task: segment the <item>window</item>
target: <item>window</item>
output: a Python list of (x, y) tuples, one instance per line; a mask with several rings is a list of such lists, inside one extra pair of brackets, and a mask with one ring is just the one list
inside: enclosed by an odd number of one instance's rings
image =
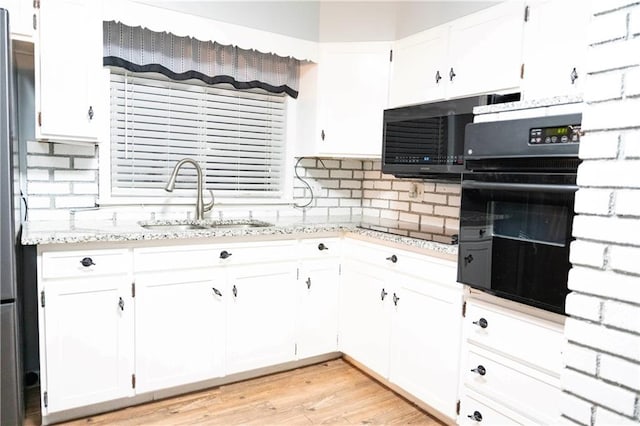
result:
[[(286, 154), (285, 143), (286, 99), (284, 95), (268, 94), (258, 91), (208, 86), (196, 80), (185, 82), (173, 81), (159, 74), (131, 72), (112, 67), (110, 81), (111, 116), (110, 121), (110, 179), (111, 197), (133, 197), (140, 202), (140, 197), (163, 197), (167, 195), (163, 189), (176, 163), (187, 156), (196, 160), (202, 167), (206, 189), (212, 190), (217, 198), (252, 199), (281, 199), (284, 194)], [(180, 172), (173, 196), (193, 197), (196, 179), (196, 170), (187, 164)]]

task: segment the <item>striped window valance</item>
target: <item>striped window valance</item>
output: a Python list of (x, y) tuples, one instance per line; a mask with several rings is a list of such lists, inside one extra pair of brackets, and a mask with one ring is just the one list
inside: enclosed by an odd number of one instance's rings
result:
[(294, 98), (298, 97), (300, 61), (292, 57), (284, 57), (269, 53), (264, 53), (209, 41), (201, 41), (191, 37), (183, 37), (165, 32), (156, 32), (139, 26), (131, 27), (115, 21), (104, 21), (103, 26), (103, 62), (105, 66), (115, 66), (135, 72), (154, 72), (163, 74), (173, 80), (197, 79), (209, 84), (227, 83), (238, 89), (260, 88), (272, 93), (285, 93)]

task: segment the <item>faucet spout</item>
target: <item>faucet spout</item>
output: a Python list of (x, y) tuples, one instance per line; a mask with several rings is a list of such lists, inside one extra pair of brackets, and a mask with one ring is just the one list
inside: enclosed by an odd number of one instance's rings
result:
[(178, 173), (181, 167), (185, 164), (191, 164), (195, 167), (197, 175), (197, 187), (196, 210), (196, 219), (201, 221), (204, 217), (204, 212), (212, 209), (214, 203), (213, 198), (213, 194), (210, 190), (212, 197), (212, 201), (205, 206), (203, 199), (203, 174), (200, 165), (194, 160), (190, 158), (184, 158), (177, 163), (174, 168), (164, 189), (168, 192), (172, 192), (174, 189)]

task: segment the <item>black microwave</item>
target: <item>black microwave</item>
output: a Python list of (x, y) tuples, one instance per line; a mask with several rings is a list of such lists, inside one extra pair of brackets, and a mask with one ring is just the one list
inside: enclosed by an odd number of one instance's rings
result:
[(459, 179), (464, 167), (464, 152), (465, 126), (473, 121), (473, 107), (520, 100), (520, 93), (505, 95), (485, 95), (409, 106), (384, 110), (383, 119), (382, 172), (399, 177), (451, 179)]

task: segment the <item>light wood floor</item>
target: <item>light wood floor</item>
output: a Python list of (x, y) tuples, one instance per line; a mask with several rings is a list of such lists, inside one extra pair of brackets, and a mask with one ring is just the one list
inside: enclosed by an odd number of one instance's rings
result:
[[(149, 403), (70, 422), (65, 425), (200, 425), (207, 424), (230, 425), (303, 425), (326, 424), (342, 425), (361, 424), (408, 424), (442, 426), (440, 422), (349, 364), (341, 358), (307, 367)], [(28, 401), (26, 425), (41, 424), (37, 407), (38, 399), (37, 394), (34, 401)]]

